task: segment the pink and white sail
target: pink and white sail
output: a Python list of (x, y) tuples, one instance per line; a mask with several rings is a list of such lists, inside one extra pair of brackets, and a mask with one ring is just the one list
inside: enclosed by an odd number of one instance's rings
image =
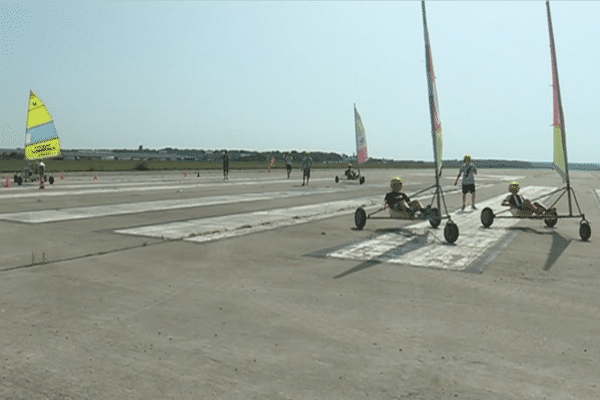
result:
[(355, 127), (356, 137), (357, 155), (359, 163), (365, 163), (368, 159), (367, 141), (366, 140), (365, 130), (359, 113), (358, 112), (354, 104)]

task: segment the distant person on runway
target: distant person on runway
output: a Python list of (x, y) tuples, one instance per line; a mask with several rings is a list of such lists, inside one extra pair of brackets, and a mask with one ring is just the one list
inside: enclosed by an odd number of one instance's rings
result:
[(288, 152), (285, 159), (287, 172), (287, 177), (289, 180), (292, 170), (292, 165), (293, 159), (291, 153), (292, 152)]
[(477, 174), (477, 168), (472, 164), (472, 160), (471, 155), (468, 154), (464, 156), (464, 163), (460, 168), (459, 173), (455, 181), (456, 186), (462, 173), (463, 174), (462, 187), (462, 210), (465, 210), (466, 197), (467, 193), (471, 192), (472, 198), (472, 209), (476, 209), (475, 203), (476, 195), (475, 184), (475, 180), (474, 175)]
[(311, 168), (313, 160), (310, 156), (310, 154), (307, 150), (305, 153), (305, 157), (303, 161), (303, 181), (302, 186), (305, 186), (305, 182), (306, 180), (306, 185), (307, 187), (309, 182), (310, 176)]
[(228, 180), (229, 166), (230, 162), (230, 158), (229, 154), (227, 150), (225, 150), (223, 156), (223, 168), (224, 180)]
[(45, 163), (40, 159), (39, 164), (39, 172), (40, 180), (44, 180), (45, 167)]
[(348, 164), (348, 168), (345, 172), (346, 177), (349, 179), (354, 179), (358, 178), (358, 173), (352, 169), (352, 163)]

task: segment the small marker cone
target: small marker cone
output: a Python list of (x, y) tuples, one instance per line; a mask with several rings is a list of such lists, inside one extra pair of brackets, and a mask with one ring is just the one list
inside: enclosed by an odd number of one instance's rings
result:
[(184, 178), (187, 178), (188, 177), (188, 173), (186, 172), (184, 172)]
[(97, 172), (96, 174), (95, 172), (94, 177), (93, 179), (97, 181), (98, 179)]

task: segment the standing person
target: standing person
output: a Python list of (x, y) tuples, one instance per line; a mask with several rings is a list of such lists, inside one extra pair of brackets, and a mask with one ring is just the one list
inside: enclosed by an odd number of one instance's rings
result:
[(272, 157), (270, 163), (269, 172), (271, 172), (274, 168), (275, 170), (275, 159), (276, 158)]
[(313, 161), (308, 151), (305, 152), (305, 157), (303, 161), (303, 182), (302, 186), (305, 186), (305, 180), (306, 182), (307, 187), (309, 182), (311, 169), (312, 161)]
[(40, 159), (39, 164), (39, 172), (40, 180), (44, 180), (45, 167), (45, 163)]
[(228, 180), (228, 176), (229, 168), (230, 158), (229, 154), (227, 150), (225, 150), (223, 156), (223, 168), (224, 180)]
[(285, 159), (287, 172), (287, 177), (289, 180), (292, 170), (292, 165), (293, 159), (291, 153), (292, 152), (288, 152)]
[(471, 192), (472, 198), (472, 209), (476, 209), (475, 203), (476, 195), (475, 184), (475, 180), (474, 175), (477, 174), (477, 169), (472, 163), (472, 159), (471, 155), (467, 154), (464, 157), (464, 162), (460, 169), (457, 177), (455, 183), (456, 186), (462, 173), (463, 174), (462, 187), (462, 210), (465, 210), (466, 197), (467, 193)]

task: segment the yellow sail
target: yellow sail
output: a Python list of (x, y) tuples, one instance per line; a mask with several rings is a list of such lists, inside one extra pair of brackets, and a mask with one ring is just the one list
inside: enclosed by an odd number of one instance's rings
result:
[(53, 119), (48, 109), (40, 97), (32, 91), (30, 91), (27, 118), (25, 152), (25, 158), (30, 160), (54, 157), (61, 155), (60, 143)]

